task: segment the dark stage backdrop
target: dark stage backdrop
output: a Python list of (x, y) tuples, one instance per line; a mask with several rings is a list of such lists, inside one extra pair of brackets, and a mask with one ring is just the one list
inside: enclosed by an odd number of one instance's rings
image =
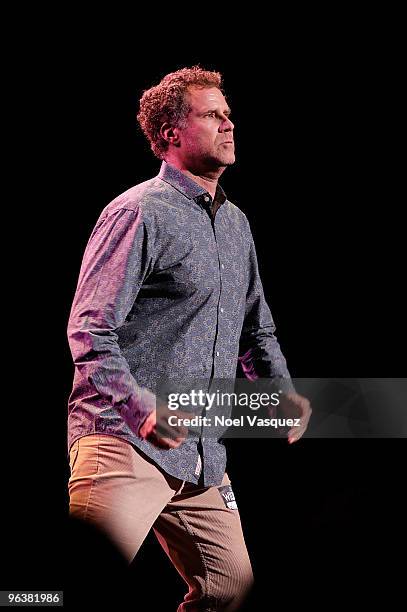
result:
[[(27, 86), (36, 100), (30, 110), (37, 123), (36, 145), (47, 150), (44, 163), (32, 155), (35, 179), (28, 190), (30, 257), (26, 262), (27, 300), (25, 343), (31, 347), (25, 358), (28, 379), (17, 388), (21, 418), (28, 418), (29, 435), (21, 435), (22, 419), (11, 434), (13, 452), (25, 440), (24, 466), (14, 471), (12, 454), (7, 469), (13, 472), (14, 490), (5, 500), (10, 517), (2, 523), (9, 537), (2, 588), (65, 590), (66, 606), (77, 607), (79, 601), (118, 601), (124, 610), (126, 601), (150, 590), (156, 609), (175, 610), (184, 585), (151, 535), (134, 563), (130, 578), (114, 552), (94, 534), (67, 520), (66, 406), (73, 372), (65, 331), (83, 251), (100, 211), (114, 197), (131, 186), (155, 175), (160, 169), (135, 121), (140, 93), (160, 79), (166, 72), (196, 64), (222, 72), (235, 126), (237, 161), (220, 180), (230, 199), (248, 215), (254, 236), (265, 292), (277, 326), (277, 334), (293, 377), (402, 377), (402, 362), (397, 355), (398, 336), (397, 285), (391, 264), (398, 260), (391, 153), (381, 110), (392, 80), (375, 50), (357, 43), (329, 45), (329, 36), (322, 46), (309, 40), (295, 46), (287, 42), (259, 53), (249, 49), (207, 53), (190, 44), (181, 53), (150, 53), (140, 46), (110, 49), (108, 44), (61, 53), (54, 68), (47, 50)], [(402, 487), (401, 439), (303, 439), (292, 447), (282, 440), (228, 440), (228, 471), (234, 486), (257, 582), (247, 609), (264, 610), (282, 595), (287, 605), (318, 600), (327, 586), (333, 598), (348, 596), (354, 587), (360, 594), (381, 588), (383, 571), (391, 560), (400, 535), (398, 490)], [(89, 546), (100, 551), (96, 559), (86, 552)], [(368, 570), (369, 587), (361, 572)]]

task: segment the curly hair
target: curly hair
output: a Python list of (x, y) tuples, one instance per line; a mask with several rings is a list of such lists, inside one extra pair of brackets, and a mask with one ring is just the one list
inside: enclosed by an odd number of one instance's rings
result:
[(220, 73), (203, 69), (198, 65), (190, 68), (184, 68), (166, 75), (159, 84), (144, 91), (140, 101), (140, 109), (137, 116), (138, 121), (142, 130), (150, 143), (151, 149), (156, 157), (163, 159), (165, 153), (168, 149), (168, 142), (161, 137), (160, 130), (163, 123), (168, 122), (175, 127), (185, 128), (186, 120), (191, 108), (186, 93), (189, 87), (207, 88), (216, 87), (222, 91), (222, 77)]

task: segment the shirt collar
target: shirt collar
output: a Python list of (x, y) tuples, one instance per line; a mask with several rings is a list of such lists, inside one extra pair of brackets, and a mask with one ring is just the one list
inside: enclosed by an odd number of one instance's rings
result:
[[(212, 196), (200, 185), (173, 166), (162, 160), (162, 163), (158, 177), (166, 182), (170, 184), (184, 195), (190, 199), (193, 199), (199, 203), (204, 195)], [(219, 202), (219, 206), (223, 204), (226, 201), (227, 197), (222, 187), (218, 183), (215, 197), (215, 201)]]

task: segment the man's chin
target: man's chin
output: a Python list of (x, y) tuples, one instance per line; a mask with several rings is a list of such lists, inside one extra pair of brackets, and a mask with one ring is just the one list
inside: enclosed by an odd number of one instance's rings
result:
[(235, 157), (234, 155), (230, 155), (219, 159), (220, 165), (225, 166), (225, 167), (228, 166), (233, 165), (235, 162)]
[(233, 165), (235, 162), (235, 155), (229, 155), (225, 156), (219, 157), (221, 156), (214, 157), (206, 160), (205, 165), (205, 169), (208, 171), (216, 171), (220, 169), (224, 169), (229, 166)]

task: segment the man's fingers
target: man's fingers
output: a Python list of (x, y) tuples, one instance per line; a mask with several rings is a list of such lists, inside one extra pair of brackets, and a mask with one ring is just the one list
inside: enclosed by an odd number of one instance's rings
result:
[(287, 437), (290, 442), (294, 442), (301, 438), (307, 430), (309, 418), (310, 414), (301, 418), (300, 423), (298, 426), (293, 427), (288, 431), (287, 436)]
[(296, 440), (300, 438), (304, 434), (306, 430), (305, 428), (300, 428), (302, 429), (295, 428), (288, 431), (287, 438), (290, 440)]
[(182, 425), (170, 425), (168, 419), (171, 413), (164, 413), (164, 412), (159, 415), (153, 431), (154, 436), (152, 442), (156, 441), (161, 448), (177, 448), (185, 440), (188, 434), (188, 429)]
[(188, 429), (182, 425), (170, 425), (166, 419), (162, 419), (157, 421), (155, 428), (156, 434), (165, 437), (176, 438), (180, 437), (180, 438), (184, 437), (185, 438), (188, 434)]
[(301, 430), (303, 431), (297, 431), (294, 433), (290, 434), (290, 433), (287, 435), (287, 439), (291, 442), (292, 442), (296, 441), (302, 437), (305, 432), (305, 430)]
[(163, 449), (176, 448), (181, 445), (184, 439), (178, 438), (175, 439), (159, 436), (155, 434), (151, 434), (147, 439), (150, 443), (159, 448)]

